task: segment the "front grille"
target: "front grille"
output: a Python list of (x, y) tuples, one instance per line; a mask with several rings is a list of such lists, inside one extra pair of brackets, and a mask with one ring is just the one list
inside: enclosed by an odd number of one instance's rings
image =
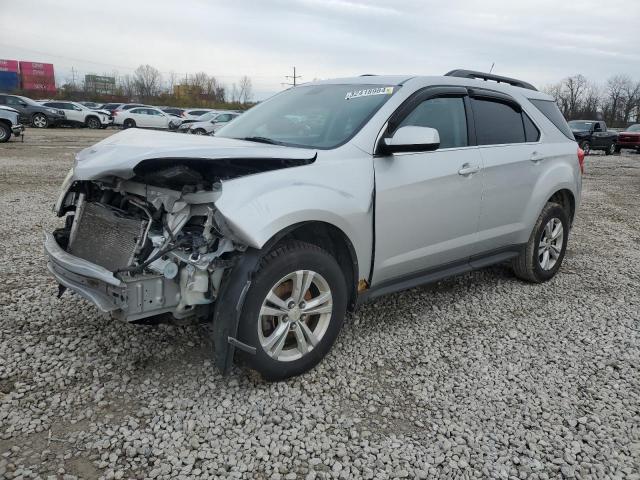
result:
[(133, 261), (137, 245), (144, 233), (146, 226), (146, 221), (124, 216), (118, 212), (102, 204), (87, 202), (81, 204), (72, 228), (69, 249), (69, 253), (113, 271), (129, 266)]

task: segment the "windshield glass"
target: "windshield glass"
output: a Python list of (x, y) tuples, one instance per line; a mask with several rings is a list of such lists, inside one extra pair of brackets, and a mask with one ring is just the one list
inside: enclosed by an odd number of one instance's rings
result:
[(640, 124), (635, 124), (626, 129), (628, 130), (626, 131), (633, 132), (640, 132)]
[(591, 130), (593, 126), (593, 122), (577, 121), (571, 121), (570, 120), (569, 125), (572, 130), (579, 131), (589, 131)]
[(198, 121), (208, 121), (220, 114), (217, 112), (208, 112), (198, 117)]
[(379, 85), (347, 85), (329, 84), (294, 87), (273, 97), (254, 107), (221, 129), (215, 136), (240, 139), (257, 139), (262, 142), (323, 149), (333, 148), (342, 144), (352, 137), (391, 96), (399, 87)]
[(21, 96), (15, 96), (20, 99), (29, 105), (34, 106), (42, 106), (33, 100), (27, 97)]

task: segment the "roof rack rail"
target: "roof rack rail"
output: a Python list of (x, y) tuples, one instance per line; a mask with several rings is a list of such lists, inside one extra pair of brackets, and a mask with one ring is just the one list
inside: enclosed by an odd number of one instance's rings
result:
[(460, 69), (456, 69), (444, 74), (446, 76), (475, 79), (481, 79), (486, 81), (491, 80), (500, 83), (506, 83), (510, 85), (531, 90), (538, 91), (532, 84), (516, 79), (493, 74), (476, 71)]

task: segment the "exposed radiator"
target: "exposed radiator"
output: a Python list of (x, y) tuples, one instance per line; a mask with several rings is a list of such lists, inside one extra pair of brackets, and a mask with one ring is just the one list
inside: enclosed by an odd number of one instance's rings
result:
[(146, 226), (146, 221), (124, 216), (106, 206), (97, 203), (83, 202), (78, 209), (71, 233), (68, 252), (72, 254), (113, 271), (129, 266), (133, 261), (137, 245), (144, 234)]

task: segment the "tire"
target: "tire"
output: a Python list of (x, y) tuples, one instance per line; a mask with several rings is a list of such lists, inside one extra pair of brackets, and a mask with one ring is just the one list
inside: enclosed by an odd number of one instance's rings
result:
[(86, 119), (86, 126), (90, 129), (97, 129), (101, 128), (101, 123), (98, 118), (91, 116)]
[(32, 116), (32, 119), (31, 123), (33, 127), (38, 128), (47, 128), (49, 125), (49, 121), (46, 115), (41, 113), (37, 113)]
[[(548, 202), (540, 214), (522, 254), (513, 260), (512, 267), (516, 276), (523, 280), (534, 283), (546, 282), (555, 276), (561, 265), (566, 252), (569, 230), (569, 221), (568, 214), (562, 206), (556, 203)], [(559, 247), (556, 239), (546, 243), (547, 257), (550, 261), (545, 268), (544, 264), (544, 253), (540, 255), (540, 251), (543, 247), (543, 242), (549, 233), (548, 226), (551, 225), (554, 233), (556, 231), (551, 221), (558, 221), (562, 227), (562, 231), (557, 234), (557, 239), (562, 239)], [(555, 247), (549, 246), (555, 242)], [(557, 257), (553, 258), (556, 253)]]
[[(277, 247), (263, 258), (248, 291), (240, 317), (238, 337), (241, 341), (256, 348), (256, 355), (239, 352), (249, 366), (257, 371), (268, 381), (281, 380), (301, 374), (311, 369), (321, 361), (331, 348), (337, 337), (342, 326), (347, 306), (347, 289), (343, 273), (335, 258), (315, 245), (297, 241), (293, 241)], [(302, 285), (310, 280), (310, 287), (299, 295), (293, 293), (294, 279), (298, 279)], [(317, 314), (304, 314), (305, 310), (321, 309)], [(320, 305), (305, 305), (316, 299)], [(297, 302), (291, 301), (295, 295)], [(263, 307), (270, 312), (264, 313)], [(315, 273), (310, 278), (309, 272)]]
[(605, 155), (611, 155), (616, 152), (616, 145), (613, 143), (609, 145), (605, 151)]
[(589, 155), (589, 154), (591, 150), (591, 145), (589, 141), (585, 140), (580, 143), (580, 148), (584, 151), (585, 155)]
[(196, 135), (204, 135), (207, 133), (202, 129), (197, 129), (192, 132), (192, 133)]
[(619, 146), (615, 146), (615, 153), (619, 154), (620, 152), (621, 154), (621, 147)]
[(4, 122), (0, 122), (0, 143), (3, 143), (8, 142), (12, 135), (12, 132), (9, 126), (7, 126)]
[(136, 124), (134, 120), (132, 119), (126, 119), (123, 124), (123, 128), (126, 129), (131, 128), (135, 128), (136, 126)]

